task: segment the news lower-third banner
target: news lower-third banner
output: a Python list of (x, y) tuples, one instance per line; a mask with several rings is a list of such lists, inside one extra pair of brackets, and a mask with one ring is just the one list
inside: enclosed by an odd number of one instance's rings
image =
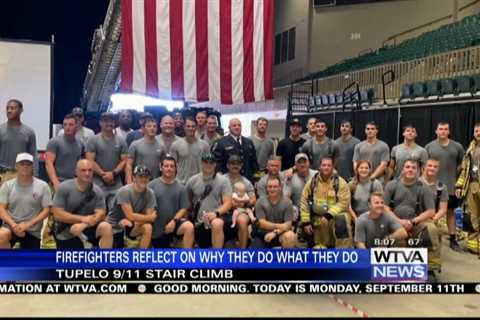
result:
[(268, 281), (320, 280), (327, 281), (423, 281), (428, 279), (427, 250), (419, 248), (377, 248), (369, 250), (339, 249), (263, 249), (259, 250), (247, 249), (167, 249), (78, 250), (72, 251), (39, 250), (35, 251), (21, 250), (0, 250), (0, 281), (100, 281), (107, 280), (130, 281), (162, 281), (166, 280), (199, 281), (216, 281), (220, 280), (237, 281), (263, 280)]

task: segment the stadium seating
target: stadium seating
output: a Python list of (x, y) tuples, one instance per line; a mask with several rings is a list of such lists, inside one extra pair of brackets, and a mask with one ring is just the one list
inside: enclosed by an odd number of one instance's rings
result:
[[(372, 67), (378, 65), (403, 61), (407, 61), (449, 51), (468, 47), (476, 45), (480, 45), (480, 14), (468, 16), (458, 22), (445, 25), (433, 31), (427, 32), (417, 37), (406, 40), (395, 46), (387, 46), (380, 48), (375, 52), (370, 52), (354, 58), (348, 59), (327, 68), (319, 72), (312, 74), (298, 81), (302, 81), (326, 77), (346, 72)], [(432, 83), (432, 90), (439, 84)]]

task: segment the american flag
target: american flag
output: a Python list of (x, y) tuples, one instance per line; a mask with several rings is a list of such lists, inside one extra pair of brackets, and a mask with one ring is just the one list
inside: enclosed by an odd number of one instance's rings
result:
[(179, 99), (198, 102), (213, 101), (225, 104), (233, 104), (260, 101), (273, 98), (272, 77), (273, 51), (273, 0), (122, 0), (122, 68), (121, 91), (148, 95), (165, 99)]

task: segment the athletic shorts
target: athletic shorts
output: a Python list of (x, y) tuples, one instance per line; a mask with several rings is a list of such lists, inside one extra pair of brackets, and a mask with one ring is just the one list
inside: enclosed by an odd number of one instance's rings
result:
[(252, 232), (253, 236), (251, 247), (254, 248), (270, 248), (282, 246), (279, 240), (280, 236), (278, 235), (273, 239), (269, 243), (265, 242), (264, 237), (268, 233), (264, 231), (257, 228), (254, 228), (256, 229)]
[(168, 234), (163, 234), (159, 237), (151, 240), (153, 249), (154, 248), (171, 248), (171, 243), (176, 239), (180, 238), (181, 237), (177, 235), (178, 230), (184, 223), (188, 221), (187, 219), (182, 219), (175, 223), (175, 227), (173, 232)]
[[(63, 240), (55, 239), (57, 247), (58, 250), (69, 249), (84, 249), (83, 242), (78, 237), (74, 237), (74, 238), (66, 240)], [(86, 229), (82, 232), (87, 236), (89, 242), (92, 243), (93, 247), (98, 247), (99, 243), (99, 239), (96, 236), (96, 230), (98, 226), (99, 225), (94, 226)]]
[[(195, 228), (195, 238), (200, 248), (209, 248), (212, 244), (212, 240), (211, 229), (205, 229), (204, 225), (203, 223)], [(228, 241), (237, 237), (237, 227), (231, 228), (232, 220), (232, 214), (227, 214), (220, 217), (224, 222), (223, 230), (224, 232), (224, 243)]]
[(448, 209), (452, 209), (452, 210), (460, 206), (460, 199), (459, 199), (454, 195), (449, 195), (448, 204)]
[(40, 247), (41, 239), (38, 238), (34, 236), (27, 232), (25, 232), (25, 237), (21, 237), (17, 236), (12, 230), (12, 234), (10, 242), (10, 246), (13, 248), (16, 243), (19, 242), (20, 244), (20, 248), (23, 249), (40, 249)]

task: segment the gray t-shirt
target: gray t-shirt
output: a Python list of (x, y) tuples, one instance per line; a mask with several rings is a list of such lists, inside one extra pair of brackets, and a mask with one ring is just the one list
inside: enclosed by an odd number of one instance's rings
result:
[(438, 206), (439, 206), (441, 202), (448, 202), (449, 198), (447, 186), (439, 181), (436, 182), (438, 183), (432, 184), (428, 184), (426, 180), (422, 177), (418, 179), (427, 186), (429, 187), (432, 193), (435, 206), (435, 210), (438, 211)]
[(255, 195), (255, 190), (253, 185), (248, 179), (243, 176), (242, 175), (238, 181), (233, 181), (229, 174), (230, 173), (227, 173), (223, 175), (229, 180), (233, 191), (234, 187), (234, 184), (237, 182), (241, 182), (245, 185), (247, 194), (250, 198)]
[(176, 135), (171, 136), (173, 137), (166, 138), (165, 135), (161, 134), (156, 136), (157, 141), (163, 146), (164, 146), (166, 153), (170, 153), (171, 145), (176, 141), (180, 139), (181, 138)]
[(155, 208), (156, 202), (155, 195), (151, 189), (147, 188), (145, 192), (141, 193), (137, 193), (134, 189), (133, 184), (129, 184), (122, 187), (118, 190), (115, 196), (112, 208), (110, 210), (106, 219), (106, 221), (112, 225), (113, 232), (116, 233), (121, 232), (123, 229), (119, 226), (119, 222), (126, 217), (121, 207), (122, 204), (130, 204), (132, 207), (134, 213), (141, 214), (145, 214), (147, 209)]
[(284, 195), (292, 200), (293, 205), (295, 205), (298, 209), (300, 206), (300, 202), (305, 184), (318, 172), (315, 170), (309, 169), (308, 175), (306, 177), (302, 177), (295, 172), (291, 179), (287, 179), (284, 185), (283, 192)]
[(133, 160), (133, 165), (132, 170), (136, 166), (141, 164), (148, 167), (152, 175), (152, 179), (160, 176), (160, 172), (159, 163), (166, 153), (164, 146), (159, 143), (156, 139), (151, 143), (146, 142), (145, 138), (134, 141), (130, 146), (128, 150), (128, 157)]
[(188, 191), (189, 200), (192, 204), (197, 202), (202, 197), (207, 185), (211, 185), (211, 191), (201, 202), (198, 212), (196, 223), (202, 223), (203, 214), (207, 212), (214, 211), (223, 204), (223, 197), (230, 196), (232, 195), (232, 188), (229, 180), (222, 175), (217, 173), (214, 178), (210, 177), (205, 179), (201, 172), (191, 177), (186, 184), (187, 193)]
[[(270, 175), (269, 174), (265, 174), (256, 184), (257, 193), (259, 198), (262, 197), (266, 197), (267, 195), (267, 191), (266, 187), (267, 185), (267, 181)], [(285, 174), (284, 172), (280, 172), (279, 177), (282, 183), (282, 186), (285, 186), (286, 179)]]
[(440, 164), (438, 179), (447, 185), (448, 189), (449, 195), (453, 195), (455, 191), (455, 186), (457, 175), (457, 167), (461, 164), (465, 151), (461, 144), (453, 140), (449, 140), (448, 146), (441, 146), (438, 140), (435, 140), (427, 144), (425, 148), (429, 156), (435, 158), (439, 160)]
[[(368, 206), (370, 194), (373, 192), (378, 192), (382, 193), (383, 191), (382, 183), (376, 179), (373, 181), (369, 181), (363, 185), (358, 183), (355, 189), (355, 193), (353, 195), (351, 199), (351, 204), (352, 208), (357, 215), (358, 216), (363, 214), (369, 210), (369, 206)], [(348, 184), (353, 186), (353, 181)]]
[(157, 217), (154, 223), (152, 238), (154, 239), (158, 238), (164, 233), (164, 229), (167, 223), (173, 219), (178, 211), (182, 209), (186, 209), (189, 207), (188, 194), (185, 186), (176, 180), (173, 184), (166, 184), (161, 178), (157, 178), (150, 182), (148, 186), (153, 192), (156, 198), (157, 208)]
[(340, 153), (339, 147), (337, 145), (334, 141), (327, 137), (323, 143), (318, 143), (316, 139), (311, 139), (306, 141), (302, 146), (301, 151), (309, 155), (311, 163), (311, 167), (315, 169), (319, 169), (321, 159), (325, 157), (330, 157), (334, 159), (337, 159)]
[[(425, 165), (428, 159), (428, 155), (426, 150), (420, 146), (416, 144), (411, 148), (407, 148), (407, 146), (403, 143), (393, 147), (391, 153), (391, 159), (395, 161), (395, 169), (394, 178), (399, 178), (403, 168), (403, 166), (406, 160), (416, 160), (420, 166), (419, 169)], [(418, 170), (419, 175), (421, 170)]]
[(309, 134), (311, 133), (307, 132), (302, 134), (301, 133), (301, 138), (302, 138), (306, 141), (315, 137), (313, 134), (313, 136)]
[(387, 183), (385, 187), (384, 196), (385, 204), (389, 206), (399, 219), (413, 219), (421, 213), (429, 209), (434, 209), (434, 204), (433, 195), (429, 187), (425, 185), (418, 179), (413, 185), (406, 186), (399, 180), (395, 179)]
[[(77, 129), (76, 136), (75, 134), (76, 139), (80, 141), (85, 145), (86, 145), (89, 139), (95, 135), (95, 132), (92, 130), (86, 127), (82, 126), (78, 131)], [(64, 130), (62, 128), (57, 135), (60, 136), (64, 134)]]
[(270, 200), (266, 197), (262, 197), (256, 202), (255, 209), (255, 214), (257, 219), (264, 219), (270, 222), (280, 224), (290, 221), (293, 221), (293, 206), (291, 200), (283, 196), (277, 204), (272, 204)]
[[(95, 214), (95, 209), (100, 209), (105, 210), (106, 207), (104, 193), (99, 187), (93, 184), (91, 188), (84, 191), (83, 192), (79, 190), (75, 179), (70, 179), (63, 182), (59, 185), (58, 191), (55, 194), (53, 200), (52, 207), (61, 208), (72, 214), (86, 216)], [(56, 235), (56, 238), (60, 240), (68, 240), (75, 237), (70, 232), (69, 224), (65, 229)]]
[(367, 248), (377, 247), (375, 240), (383, 240), (383, 239), (396, 231), (401, 228), (400, 224), (392, 215), (387, 213), (383, 213), (379, 218), (375, 219), (370, 218), (369, 213), (361, 215), (357, 220), (355, 227), (355, 242), (361, 242), (365, 244)]
[[(14, 221), (18, 223), (29, 221), (35, 218), (43, 209), (52, 206), (52, 196), (48, 184), (40, 179), (33, 178), (33, 183), (29, 186), (22, 186), (17, 183), (17, 179), (13, 179), (5, 182), (0, 188), (0, 203), (7, 204), (7, 208), (8, 212)], [(39, 222), (30, 228), (28, 232), (37, 238), (41, 238), (41, 230), (43, 223)]]
[[(115, 135), (112, 139), (107, 139), (100, 134), (98, 134), (90, 138), (87, 143), (86, 151), (95, 153), (95, 162), (105, 171), (113, 171), (121, 160), (121, 156), (127, 155), (128, 151), (125, 140)], [(122, 185), (121, 177), (117, 176), (114, 183), (111, 185), (106, 185), (102, 178), (96, 174), (94, 177), (94, 182), (105, 191), (119, 189)]]
[(379, 165), (380, 165), (382, 161), (389, 162), (389, 148), (387, 144), (381, 140), (377, 140), (375, 144), (370, 144), (366, 140), (357, 144), (354, 149), (353, 161), (357, 162), (361, 160), (367, 160), (371, 162), (372, 166), (372, 172), (374, 172)]
[(361, 142), (359, 139), (353, 136), (345, 141), (340, 137), (335, 140), (336, 145), (338, 146), (339, 152), (339, 156), (337, 162), (338, 163), (337, 168), (338, 174), (347, 181), (351, 179), (354, 175), (353, 168), (353, 159), (354, 149), (357, 144)]
[(195, 139), (192, 143), (188, 142), (186, 138), (181, 138), (173, 143), (170, 150), (171, 153), (178, 163), (177, 178), (180, 182), (185, 183), (191, 177), (199, 173), (201, 169), (201, 158), (203, 154), (207, 153), (210, 149), (208, 144), (204, 141), (199, 139)]
[(26, 152), (36, 157), (36, 139), (35, 132), (29, 127), (24, 124), (20, 124), (20, 126), (9, 126), (8, 123), (0, 124), (0, 162), (3, 164), (8, 166), (14, 170), (16, 162), (15, 164), (17, 154)]
[(259, 166), (259, 170), (263, 170), (266, 168), (269, 158), (274, 155), (274, 144), (272, 139), (271, 138), (267, 138), (261, 139), (254, 135), (250, 137), (254, 145), (256, 152), (257, 159)]
[(53, 138), (48, 142), (47, 147), (47, 151), (52, 153), (56, 156), (54, 164), (57, 176), (60, 181), (64, 181), (75, 177), (75, 170), (78, 159), (79, 160), (83, 157), (85, 149), (84, 144), (80, 141), (75, 138), (73, 139), (67, 139), (64, 135), (60, 135)]

